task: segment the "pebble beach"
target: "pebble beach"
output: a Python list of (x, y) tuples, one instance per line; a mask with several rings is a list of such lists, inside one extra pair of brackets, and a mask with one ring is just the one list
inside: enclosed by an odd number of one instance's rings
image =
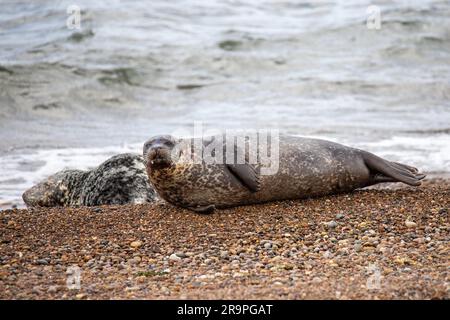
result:
[[(25, 210), (16, 209), (0, 211), (0, 299), (297, 299), (450, 299), (449, 231), (450, 185), (449, 180), (432, 180), (417, 188), (405, 188), (360, 190), (353, 193), (306, 200), (279, 202), (221, 210), (211, 215), (200, 215), (161, 202), (152, 204), (138, 205), (67, 208), (41, 208)], [(79, 271), (75, 283), (72, 273), (75, 267)]]

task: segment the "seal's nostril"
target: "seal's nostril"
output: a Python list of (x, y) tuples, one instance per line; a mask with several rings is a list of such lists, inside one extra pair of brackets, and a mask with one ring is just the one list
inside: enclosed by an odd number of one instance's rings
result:
[(144, 150), (144, 154), (148, 159), (152, 159), (152, 160), (163, 156), (162, 147), (156, 147), (152, 146), (154, 147), (150, 148), (149, 149), (146, 153)]

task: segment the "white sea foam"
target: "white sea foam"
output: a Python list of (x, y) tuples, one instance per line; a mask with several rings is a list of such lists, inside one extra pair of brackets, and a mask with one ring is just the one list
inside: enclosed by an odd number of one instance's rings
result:
[(415, 166), (425, 173), (450, 173), (450, 135), (444, 134), (429, 136), (396, 136), (389, 139), (373, 142), (356, 144), (382, 157), (396, 161), (401, 162)]

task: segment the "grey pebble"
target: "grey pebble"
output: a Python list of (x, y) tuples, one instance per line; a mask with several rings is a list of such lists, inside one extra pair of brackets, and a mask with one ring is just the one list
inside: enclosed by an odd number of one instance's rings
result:
[(336, 221), (332, 220), (332, 221), (327, 222), (327, 227), (330, 229), (334, 229), (338, 225)]
[(36, 262), (37, 264), (42, 265), (48, 265), (49, 263), (50, 262), (46, 259), (38, 259)]
[(175, 255), (181, 258), (185, 258), (188, 256), (183, 252), (176, 252)]

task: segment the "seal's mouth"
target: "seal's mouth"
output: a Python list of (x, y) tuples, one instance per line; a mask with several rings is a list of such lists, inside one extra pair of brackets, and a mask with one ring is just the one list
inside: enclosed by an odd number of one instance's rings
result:
[(163, 167), (170, 166), (170, 162), (163, 158), (156, 158), (154, 159), (149, 161), (151, 166)]
[(172, 163), (169, 150), (165, 148), (153, 148), (149, 149), (146, 156), (147, 162), (147, 164), (151, 167), (155, 169), (159, 169), (169, 167)]

